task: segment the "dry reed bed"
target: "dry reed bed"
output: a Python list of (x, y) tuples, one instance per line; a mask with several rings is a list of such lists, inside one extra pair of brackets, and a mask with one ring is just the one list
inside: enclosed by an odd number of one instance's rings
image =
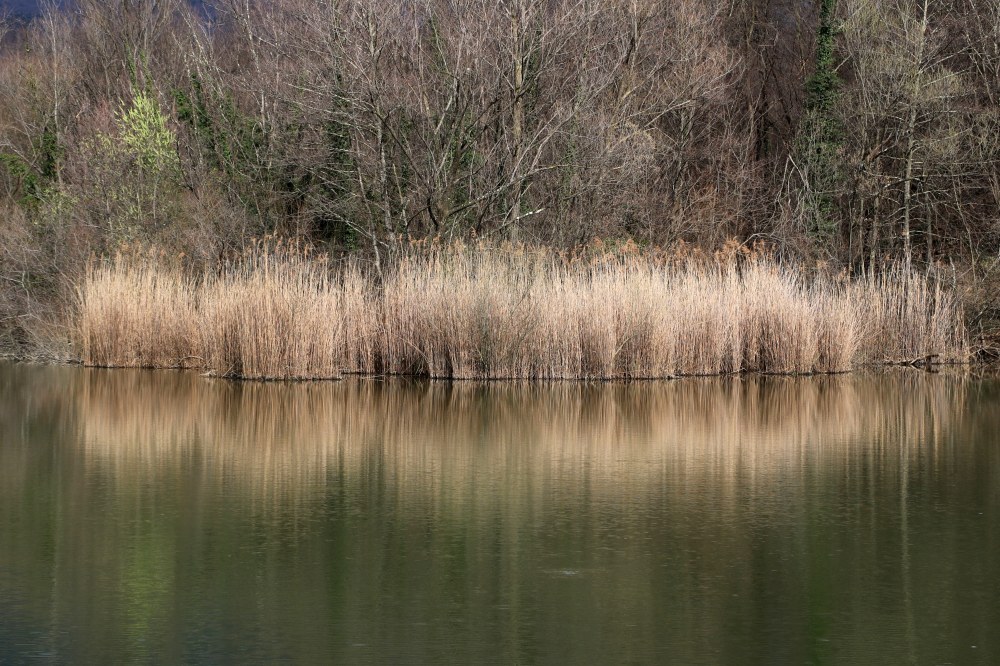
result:
[(537, 250), (461, 247), (422, 251), (404, 259), (381, 281), (369, 278), (355, 264), (331, 270), (324, 259), (292, 250), (257, 251), (213, 274), (196, 279), (156, 263), (119, 260), (92, 269), (79, 292), (78, 349), (85, 365), (121, 367), (199, 367), (218, 375), (252, 379), (336, 378), (343, 372), (416, 375), (460, 379), (632, 379), (753, 372), (791, 374), (842, 372), (864, 365), (908, 361), (935, 354), (945, 361), (963, 361), (968, 354), (961, 309), (954, 295), (930, 277), (895, 269), (854, 281), (804, 273), (764, 258), (743, 257), (738, 261), (657, 261), (641, 256), (604, 256), (584, 262)]

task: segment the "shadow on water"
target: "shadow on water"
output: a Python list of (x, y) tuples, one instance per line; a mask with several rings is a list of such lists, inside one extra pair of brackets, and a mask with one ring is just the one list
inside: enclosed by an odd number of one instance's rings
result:
[(229, 383), (180, 372), (110, 371), (0, 364), (0, 613), (0, 661), (322, 661), (376, 662), (747, 663), (988, 662), (1000, 658), (1000, 596), (994, 583), (1000, 576), (1000, 392), (996, 381), (913, 372), (809, 378), (720, 378), (634, 384), (491, 384), (360, 380), (294, 385)]

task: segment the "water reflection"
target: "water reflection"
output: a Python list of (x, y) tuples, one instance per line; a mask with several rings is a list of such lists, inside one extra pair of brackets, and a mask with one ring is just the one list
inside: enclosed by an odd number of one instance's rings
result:
[(0, 659), (53, 654), (58, 661), (272, 661), (649, 662), (672, 658), (682, 662), (965, 661), (1000, 656), (992, 628), (1000, 620), (998, 518), (1000, 455), (992, 435), (998, 398), (994, 383), (916, 372), (812, 378), (707, 379), (637, 384), (491, 384), (356, 380), (311, 384), (235, 384), (182, 373), (0, 366), (0, 595), (13, 600), (0, 615)]
[(431, 496), (458, 511), (477, 495), (552, 492), (552, 483), (574, 486), (586, 481), (596, 503), (612, 496), (661, 490), (665, 477), (676, 490), (700, 477), (710, 477), (716, 492), (727, 496), (737, 484), (765, 492), (777, 475), (798, 475), (806, 465), (852, 465), (874, 456), (887, 465), (917, 456), (937, 465), (943, 433), (952, 431), (963, 414), (966, 382), (916, 373), (862, 377), (714, 379), (636, 384), (591, 384), (429, 383), (356, 381), (298, 384), (242, 384), (205, 379), (185, 373), (81, 371), (70, 386), (88, 467), (112, 467), (117, 476), (154, 477), (195, 460), (255, 496), (283, 502), (324, 492), (330, 475), (360, 476), (376, 462), (398, 488)]

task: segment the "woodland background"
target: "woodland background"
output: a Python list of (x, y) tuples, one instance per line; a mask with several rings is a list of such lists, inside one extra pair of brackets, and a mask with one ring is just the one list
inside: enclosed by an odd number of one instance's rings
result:
[(1000, 4), (993, 0), (418, 0), (217, 0), (208, 8), (178, 0), (78, 0), (69, 7), (46, 6), (32, 19), (0, 18), (0, 347), (31, 346), (66, 309), (89, 261), (127, 247), (154, 247), (193, 269), (206, 269), (263, 235), (291, 236), (332, 252), (360, 257), (379, 269), (420, 239), (513, 241), (565, 249), (590, 244), (701, 248), (765, 243), (784, 260), (856, 273), (893, 261), (948, 274), (965, 295), (972, 335), (987, 337), (997, 310), (1000, 239)]

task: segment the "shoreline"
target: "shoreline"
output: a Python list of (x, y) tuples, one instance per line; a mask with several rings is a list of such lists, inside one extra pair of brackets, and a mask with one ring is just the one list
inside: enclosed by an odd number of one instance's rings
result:
[(61, 359), (8, 352), (0, 354), (0, 363), (41, 366), (45, 367), (74, 366), (82, 369), (113, 372), (122, 371), (134, 371), (195, 374), (204, 379), (220, 380), (237, 384), (282, 384), (297, 385), (310, 383), (329, 384), (352, 380), (375, 381), (407, 381), (448, 384), (528, 384), (532, 385), (569, 384), (621, 385), (667, 383), (676, 381), (706, 379), (754, 379), (777, 378), (800, 379), (909, 372), (938, 374), (961, 370), (1000, 370), (1000, 362), (978, 360), (937, 362), (927, 366), (904, 362), (873, 363), (846, 370), (819, 372), (776, 372), (748, 370), (713, 374), (686, 374), (658, 377), (627, 377), (623, 376), (578, 378), (564, 377), (435, 377), (424, 374), (342, 372), (340, 376), (323, 378), (295, 377), (252, 378), (218, 375), (193, 367), (117, 366), (88, 365), (78, 359)]

